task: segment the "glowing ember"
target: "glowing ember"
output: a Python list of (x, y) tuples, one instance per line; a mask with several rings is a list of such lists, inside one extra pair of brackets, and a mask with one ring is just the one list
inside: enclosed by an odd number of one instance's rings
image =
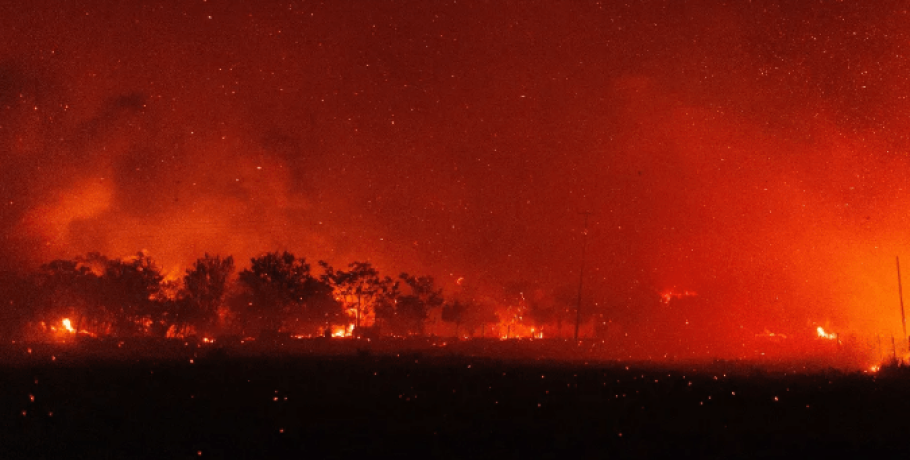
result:
[(75, 333), (76, 332), (74, 328), (72, 326), (71, 322), (69, 318), (65, 318), (61, 321), (63, 326), (67, 331), (71, 333)]
[(832, 340), (836, 340), (837, 338), (837, 334), (835, 333), (829, 333), (824, 330), (820, 325), (818, 328), (817, 326), (817, 333), (818, 337), (827, 339)]

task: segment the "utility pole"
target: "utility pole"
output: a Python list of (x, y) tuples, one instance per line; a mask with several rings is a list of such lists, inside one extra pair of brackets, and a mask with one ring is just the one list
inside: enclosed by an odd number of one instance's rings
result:
[(579, 330), (581, 315), (581, 309), (582, 291), (584, 275), (587, 238), (588, 230), (587, 232), (588, 219), (592, 212), (587, 211), (579, 213), (584, 215), (584, 221), (583, 244), (581, 256), (581, 265), (580, 270), (578, 294), (576, 310), (576, 318), (574, 334), (574, 339), (577, 345), (579, 336)]
[(898, 277), (899, 292), (902, 322), (903, 340), (908, 341), (908, 350), (910, 350), (910, 338), (907, 334), (905, 313), (904, 308), (902, 292), (902, 287), (900, 271), (899, 256), (896, 256), (897, 271)]

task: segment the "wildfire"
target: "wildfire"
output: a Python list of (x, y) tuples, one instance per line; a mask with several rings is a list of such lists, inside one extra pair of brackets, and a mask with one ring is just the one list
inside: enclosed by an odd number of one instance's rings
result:
[(354, 326), (353, 324), (349, 324), (347, 327), (343, 326), (332, 326), (332, 337), (341, 338), (350, 336), (353, 330)]
[(67, 331), (71, 333), (75, 333), (76, 331), (72, 326), (71, 322), (69, 318), (65, 318), (62, 320), (62, 324), (66, 331)]
[(824, 330), (820, 325), (818, 328), (817, 326), (817, 333), (818, 337), (827, 339), (832, 340), (836, 340), (837, 338), (837, 334), (835, 333), (829, 333)]

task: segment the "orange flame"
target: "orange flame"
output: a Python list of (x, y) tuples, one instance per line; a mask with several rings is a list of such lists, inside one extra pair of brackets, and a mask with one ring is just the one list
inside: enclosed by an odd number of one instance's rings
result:
[(835, 333), (829, 333), (824, 330), (820, 325), (818, 328), (817, 326), (817, 333), (818, 337), (833, 340), (837, 339), (837, 334)]
[(65, 318), (61, 321), (63, 326), (67, 331), (71, 333), (75, 333), (76, 332), (74, 328), (72, 326), (71, 322), (69, 318)]
[(332, 337), (341, 338), (350, 336), (353, 330), (354, 325), (350, 323), (347, 327), (343, 326), (332, 326)]

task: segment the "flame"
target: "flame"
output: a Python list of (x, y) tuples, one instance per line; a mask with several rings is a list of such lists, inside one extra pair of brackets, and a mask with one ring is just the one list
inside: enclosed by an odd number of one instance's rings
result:
[[(491, 324), (488, 329), (490, 334), (494, 336), (495, 332), (498, 331), (501, 338), (506, 339), (529, 338), (542, 337), (542, 332), (524, 323), (524, 318), (520, 316), (509, 319), (502, 320), (497, 324)], [(463, 332), (463, 338), (467, 338), (471, 335), (467, 332)]]
[(63, 326), (67, 331), (71, 333), (75, 333), (76, 332), (74, 328), (72, 326), (71, 322), (69, 318), (65, 318), (61, 321)]
[(828, 333), (820, 326), (816, 329), (818, 337), (833, 340), (837, 339), (837, 334), (835, 333)]
[(341, 338), (350, 336), (353, 330), (354, 326), (353, 324), (350, 324), (346, 326), (332, 326), (332, 332), (331, 336), (334, 337)]

